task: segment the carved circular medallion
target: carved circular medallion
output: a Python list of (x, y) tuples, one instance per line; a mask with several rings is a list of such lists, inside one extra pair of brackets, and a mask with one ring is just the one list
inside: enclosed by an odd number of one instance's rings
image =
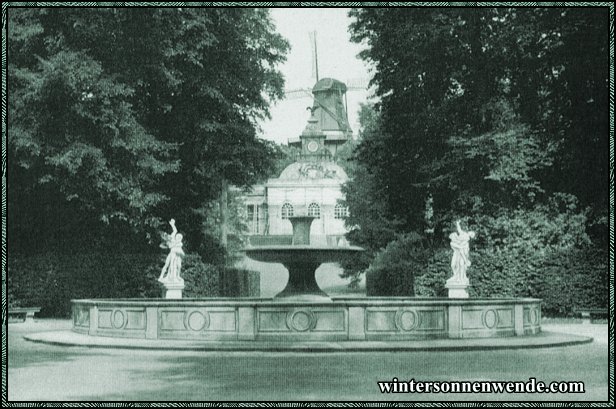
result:
[(113, 328), (118, 329), (122, 329), (125, 325), (125, 316), (123, 312), (119, 310), (115, 310), (112, 316), (112, 320), (111, 318)]
[(206, 312), (205, 314), (200, 311), (192, 311), (186, 315), (185, 322), (185, 328), (195, 331), (200, 331), (204, 329), (209, 327), (210, 322), (209, 317), (209, 313)]
[(315, 141), (310, 141), (307, 146), (308, 150), (311, 152), (315, 152), (318, 150), (319, 146), (317, 142)]
[(287, 314), (287, 326), (291, 329), (300, 332), (304, 332), (315, 327), (316, 321), (313, 313), (309, 310), (295, 310)]
[(485, 311), (483, 315), (483, 324), (489, 329), (495, 328), (498, 323), (498, 315), (495, 311), (490, 309), (490, 310)]
[(395, 323), (398, 329), (406, 332), (410, 331), (414, 329), (418, 326), (419, 322), (419, 317), (416, 311), (409, 309), (401, 309), (396, 312)]

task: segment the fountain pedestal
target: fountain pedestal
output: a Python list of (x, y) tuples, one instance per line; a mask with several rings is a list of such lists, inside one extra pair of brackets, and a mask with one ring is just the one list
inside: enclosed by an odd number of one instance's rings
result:
[(164, 282), (163, 285), (163, 297), (166, 299), (182, 299), (182, 292), (185, 286), (183, 282), (176, 283), (172, 283)]
[(289, 280), (284, 290), (277, 294), (275, 298), (314, 299), (329, 300), (328, 296), (317, 284), (315, 274), (321, 264), (329, 262), (339, 262), (344, 256), (363, 251), (361, 247), (353, 246), (336, 247), (328, 246), (314, 246), (310, 244), (310, 227), (315, 218), (311, 216), (288, 217), (293, 227), (293, 239), (291, 245), (261, 246), (244, 249), (247, 256), (257, 261), (273, 263), (281, 263), (289, 271)]
[(451, 279), (446, 282), (445, 286), (448, 290), (448, 298), (469, 298), (469, 295), (467, 289), (469, 287), (469, 283), (467, 283), (456, 281), (452, 281)]
[(294, 297), (307, 295), (321, 297), (329, 297), (324, 291), (320, 289), (316, 281), (315, 272), (321, 263), (306, 263), (298, 262), (296, 263), (289, 262), (283, 263), (284, 267), (289, 271), (289, 279), (286, 286), (276, 297)]

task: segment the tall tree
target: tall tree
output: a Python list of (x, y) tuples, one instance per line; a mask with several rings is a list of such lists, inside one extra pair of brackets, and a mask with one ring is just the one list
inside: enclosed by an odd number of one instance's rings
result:
[(380, 100), (376, 107), (381, 122), (379, 136), (363, 142), (357, 152), (357, 159), (381, 189), (386, 211), (403, 222), (400, 231), (422, 231), (427, 227), (424, 216), (426, 199), (433, 198), (435, 214), (441, 218), (464, 212), (492, 214), (500, 210), (530, 207), (548, 200), (553, 193), (562, 192), (576, 195), (584, 206), (592, 206), (599, 213), (607, 212), (608, 144), (608, 38), (609, 10), (605, 8), (588, 9), (568, 8), (449, 8), (371, 9), (353, 9), (352, 40), (369, 45), (360, 56), (375, 65), (374, 85)]
[[(224, 180), (240, 186), (252, 183), (274, 166), (269, 157), (274, 148), (256, 137), (256, 121), (269, 114), (269, 101), (282, 97), (283, 79), (276, 67), (285, 57), (289, 45), (275, 30), (266, 9), (141, 8), (88, 8), (10, 9), (8, 50), (9, 72), (9, 179), (8, 203), (11, 214), (10, 236), (28, 238), (37, 232), (52, 237), (64, 225), (69, 232), (86, 225), (98, 230), (101, 222), (121, 226), (131, 223), (135, 232), (158, 227), (162, 220), (173, 216), (186, 231), (189, 245), (196, 249), (204, 239), (202, 214), (198, 211), (205, 202), (218, 198)], [(40, 229), (41, 220), (52, 214), (58, 222), (46, 229)]]

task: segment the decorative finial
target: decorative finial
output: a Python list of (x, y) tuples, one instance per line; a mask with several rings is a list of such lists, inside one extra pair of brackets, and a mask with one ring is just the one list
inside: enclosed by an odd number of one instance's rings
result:
[(306, 108), (306, 110), (310, 110), (311, 112), (311, 116), (314, 116), (315, 111), (319, 108), (319, 106), (315, 106), (311, 107), (310, 106)]

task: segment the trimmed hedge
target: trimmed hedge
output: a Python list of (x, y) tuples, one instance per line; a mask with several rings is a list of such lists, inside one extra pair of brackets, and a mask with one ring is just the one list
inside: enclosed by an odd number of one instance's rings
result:
[[(559, 248), (540, 251), (524, 251), (518, 248), (508, 248), (496, 247), (471, 249), (471, 264), (467, 273), (472, 286), (468, 290), (471, 297), (535, 297), (543, 300), (542, 307), (543, 314), (547, 316), (572, 316), (575, 309), (584, 307), (603, 308), (607, 310), (609, 303), (609, 257), (608, 251), (589, 246), (577, 248)], [(416, 275), (414, 287), (416, 296), (448, 296), (444, 286), (446, 281), (452, 274), (450, 265), (452, 249), (440, 248), (432, 253), (423, 266), (399, 261), (375, 266), (379, 256), (367, 272), (366, 281), (368, 295), (410, 295), (408, 291), (411, 286), (404, 281)]]
[(447, 290), (445, 287), (446, 280), (452, 276), (450, 264), (451, 262), (451, 250), (442, 248), (436, 251), (431, 254), (427, 262), (418, 273), (416, 280), (416, 295), (424, 297), (447, 297)]
[[(45, 253), (25, 256), (12, 253), (8, 258), (7, 297), (10, 306), (41, 306), (40, 317), (66, 317), (70, 315), (70, 300), (88, 298), (157, 298), (162, 296), (162, 288), (157, 281), (166, 256), (158, 254), (131, 254), (93, 253), (71, 254)], [(228, 296), (259, 296), (259, 274), (255, 272), (230, 268), (225, 268), (204, 263), (198, 255), (188, 255), (183, 259), (182, 276), (185, 281), (184, 296), (188, 298)]]
[[(533, 208), (502, 212), (495, 215), (479, 215), (462, 221), (464, 226), (478, 233), (476, 239), (471, 242), (470, 258), (472, 263), (467, 272), (471, 285), (469, 291), (470, 297), (534, 297), (543, 299), (542, 310), (546, 316), (571, 316), (575, 309), (583, 307), (607, 309), (609, 304), (609, 247), (594, 245), (586, 232), (589, 222), (586, 210), (580, 208), (576, 198), (567, 194), (558, 193), (550, 196), (545, 204), (538, 205)], [(452, 251), (448, 246), (429, 250), (419, 235), (408, 234), (400, 236), (377, 254), (366, 272), (367, 295), (413, 295), (413, 290), (420, 296), (446, 296), (445, 282), (452, 274), (450, 266)], [(453, 229), (452, 225), (443, 226), (443, 238)], [(414, 285), (406, 282), (416, 276)]]
[(371, 268), (366, 274), (366, 292), (368, 296), (415, 296), (413, 267), (409, 268), (404, 266), (405, 262), (388, 267), (384, 267)]
[(416, 236), (410, 236), (406, 235), (388, 245), (386, 249), (378, 253), (370, 267), (366, 272), (366, 291), (368, 296), (407, 296), (440, 297), (447, 296), (447, 292), (444, 286), (450, 275), (450, 252), (445, 249), (440, 249), (432, 253), (428, 250), (423, 249), (420, 242)]
[[(184, 279), (185, 287), (183, 293), (183, 297), (189, 298), (210, 297), (215, 297), (219, 295), (219, 267), (209, 264), (203, 262), (201, 258), (197, 255), (186, 255), (182, 261), (182, 270), (180, 275)], [(155, 266), (156, 273), (155, 281), (160, 273), (160, 269), (163, 264), (159, 263)], [(158, 297), (162, 296), (162, 286), (158, 285), (159, 289)]]
[(490, 249), (481, 249), (472, 255), (474, 263), (469, 269), (468, 275), (472, 285), (469, 295), (487, 297), (493, 296), (534, 297), (543, 299), (542, 310), (546, 316), (572, 316), (575, 309), (584, 307), (601, 308), (607, 309), (609, 301), (609, 274), (608, 263), (609, 257), (607, 252), (590, 246), (566, 249), (561, 248), (535, 252), (525, 252), (516, 250)]
[(159, 263), (159, 255), (94, 253), (69, 254), (45, 253), (28, 256), (21, 256), (11, 253), (8, 258), (7, 285), (8, 301), (10, 306), (41, 306), (40, 316), (51, 316), (64, 317), (70, 314), (70, 299), (95, 298), (156, 297), (160, 296), (160, 290), (155, 279), (159, 276), (151, 270), (151, 266)]
[(420, 272), (425, 264), (425, 253), (420, 246), (420, 236), (411, 233), (400, 237), (399, 239), (389, 243), (387, 247), (376, 255), (375, 259), (366, 272), (366, 290), (368, 296), (415, 296), (415, 275)]
[(568, 251), (561, 250), (553, 252), (544, 259), (542, 265), (535, 272), (532, 283), (533, 295), (544, 300), (543, 310), (546, 315), (557, 316), (571, 316), (577, 308), (602, 308), (607, 311), (609, 307), (609, 255), (608, 251), (589, 246), (585, 248)]
[(186, 256), (184, 260), (184, 264), (181, 275), (185, 282), (184, 297), (188, 298), (211, 297), (258, 297), (260, 294), (260, 276), (258, 272), (228, 267), (224, 267), (216, 266), (202, 262), (198, 256)]

